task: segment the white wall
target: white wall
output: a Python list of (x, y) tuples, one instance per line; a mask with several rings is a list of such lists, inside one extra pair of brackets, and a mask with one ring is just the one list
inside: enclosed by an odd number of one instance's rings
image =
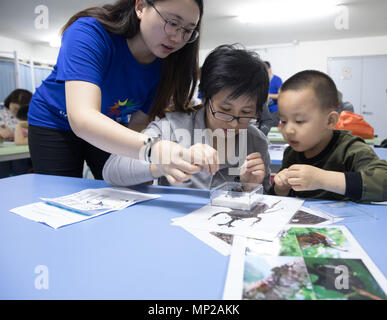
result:
[[(295, 73), (302, 70), (309, 69), (316, 69), (327, 73), (327, 62), (329, 57), (339, 57), (387, 54), (387, 35), (385, 36), (322, 41), (304, 42), (300, 42), (298, 45), (288, 44), (269, 46), (259, 45), (249, 48), (257, 51), (263, 60), (267, 60), (271, 63), (273, 72), (285, 80)], [(31, 58), (35, 61), (50, 63), (55, 64), (59, 49), (41, 45), (34, 45), (29, 43), (0, 36), (0, 51), (12, 51), (17, 50), (20, 57)], [(211, 50), (200, 50), (199, 64), (202, 65), (205, 58)]]
[[(271, 63), (273, 72), (285, 80), (295, 73), (302, 70), (309, 69), (315, 69), (323, 72), (327, 72), (327, 62), (329, 57), (342, 57), (353, 56), (378, 55), (387, 54), (387, 36), (381, 36), (377, 37), (357, 38), (335, 40), (305, 42), (301, 42), (297, 45), (287, 44), (270, 46), (258, 45), (255, 47), (249, 47), (249, 49), (253, 49), (258, 52), (263, 60), (267, 60)], [(205, 58), (211, 50), (200, 50), (200, 65), (202, 65)]]
[(18, 53), (19, 58), (24, 58), (31, 59), (31, 58), (35, 61), (52, 64), (55, 64), (59, 50), (59, 48), (54, 48), (47, 46), (39, 45), (35, 45), (30, 43), (17, 40), (9, 38), (2, 36), (0, 36), (0, 52), (13, 52), (15, 49)]

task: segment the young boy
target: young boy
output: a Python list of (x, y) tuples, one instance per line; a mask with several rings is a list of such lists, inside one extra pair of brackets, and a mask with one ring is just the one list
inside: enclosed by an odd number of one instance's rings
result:
[[(168, 112), (163, 119), (150, 123), (144, 133), (150, 136), (174, 141), (187, 148), (191, 148), (192, 152), (203, 151), (197, 146), (202, 143), (209, 144), (205, 147), (216, 149), (221, 160), (225, 154), (224, 161), (220, 161), (220, 170), (212, 176), (202, 171), (191, 175), (181, 186), (195, 188), (209, 189), (225, 181), (238, 181), (262, 184), (267, 193), (270, 188), (270, 160), (268, 150), (268, 141), (266, 137), (254, 124), (267, 98), (269, 81), (265, 66), (256, 53), (247, 51), (234, 46), (223, 45), (217, 48), (209, 54), (202, 67), (199, 90), (204, 104), (194, 111), (190, 110), (186, 112)], [(125, 186), (142, 183), (160, 178), (158, 184), (169, 185), (177, 185), (174, 178), (158, 170), (153, 164), (116, 155), (111, 155), (103, 168), (103, 176), (106, 181), (114, 185)], [(241, 167), (240, 170), (230, 170), (231, 167)]]
[(338, 101), (337, 89), (332, 79), (324, 73), (317, 71), (310, 70), (297, 73), (285, 82), (281, 88), (279, 99), (279, 113), (281, 124), (281, 131), (289, 146), (285, 151), (280, 172), (275, 176), (273, 185), (271, 189), (276, 195), (332, 199), (341, 200), (368, 201), (382, 201), (387, 200), (387, 162), (379, 159), (373, 150), (360, 137), (354, 136), (349, 131), (333, 130), (338, 120), (339, 115), (337, 111)]

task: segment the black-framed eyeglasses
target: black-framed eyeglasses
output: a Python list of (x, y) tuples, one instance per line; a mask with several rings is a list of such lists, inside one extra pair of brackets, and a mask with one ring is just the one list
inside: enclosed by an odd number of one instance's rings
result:
[(215, 119), (221, 120), (227, 122), (231, 122), (235, 119), (241, 124), (247, 124), (251, 122), (251, 121), (255, 121), (258, 119), (255, 117), (244, 117), (236, 116), (219, 111), (215, 111), (213, 108), (212, 104), (211, 99), (208, 99), (209, 101), (210, 110)]
[(188, 29), (181, 26), (179, 22), (173, 19), (168, 19), (163, 16), (154, 5), (154, 4), (149, 1), (145, 2), (154, 8), (154, 9), (164, 21), (165, 22), (164, 26), (164, 30), (167, 35), (171, 36), (175, 36), (180, 31), (182, 34), (182, 39), (187, 43), (191, 43), (198, 39), (199, 33), (197, 30), (193, 29)]

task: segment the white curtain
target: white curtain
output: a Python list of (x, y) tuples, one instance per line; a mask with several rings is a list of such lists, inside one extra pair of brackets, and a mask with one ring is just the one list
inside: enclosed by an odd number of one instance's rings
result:
[(4, 102), (5, 98), (15, 89), (15, 74), (14, 70), (15, 66), (13, 62), (1, 61), (0, 62), (0, 102)]
[(35, 65), (34, 69), (35, 83), (35, 87), (38, 88), (45, 79), (51, 74), (52, 70), (51, 68), (36, 67)]
[(20, 83), (19, 88), (28, 90), (31, 92), (33, 92), (32, 80), (31, 75), (31, 70), (30, 66), (23, 64), (19, 63), (19, 79)]

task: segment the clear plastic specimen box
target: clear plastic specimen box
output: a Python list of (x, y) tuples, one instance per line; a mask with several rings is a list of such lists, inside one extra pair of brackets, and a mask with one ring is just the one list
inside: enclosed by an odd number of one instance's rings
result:
[(211, 205), (216, 206), (227, 207), (232, 209), (241, 210), (250, 210), (253, 208), (261, 201), (263, 192), (263, 188), (261, 184), (246, 183), (238, 182), (226, 182), (216, 187), (210, 191)]

